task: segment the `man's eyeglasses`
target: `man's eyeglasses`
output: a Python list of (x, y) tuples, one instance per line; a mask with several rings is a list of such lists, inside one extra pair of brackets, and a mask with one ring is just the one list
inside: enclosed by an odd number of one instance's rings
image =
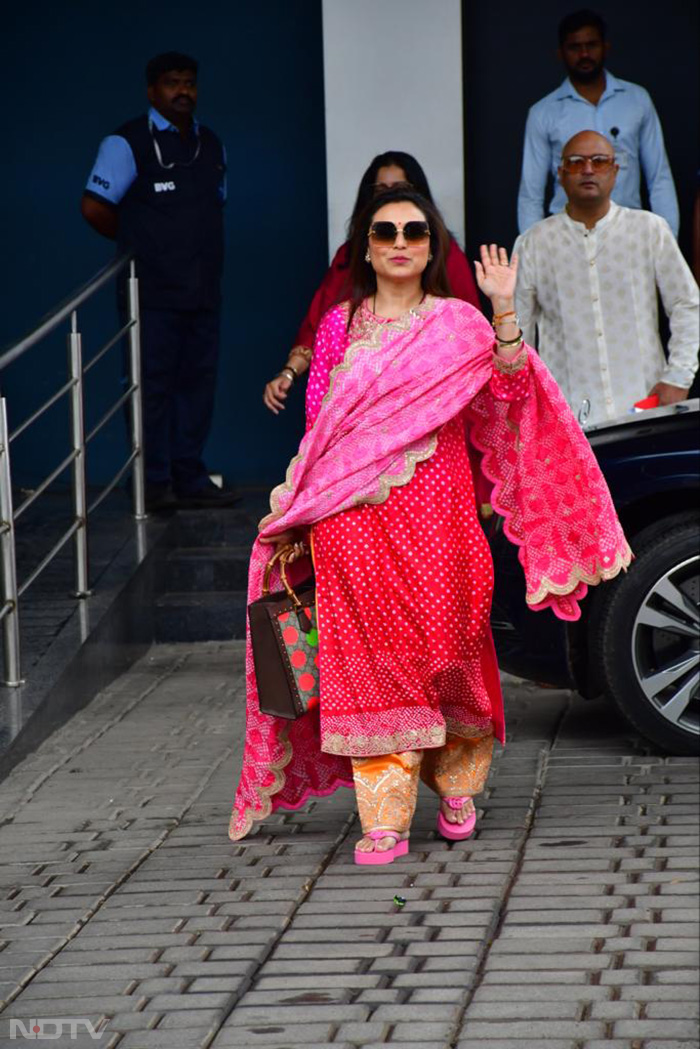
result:
[(561, 167), (568, 173), (577, 173), (582, 172), (585, 168), (589, 161), (594, 172), (603, 172), (609, 169), (615, 162), (615, 157), (612, 155), (598, 154), (594, 155), (584, 155), (574, 154), (562, 157)]
[(416, 244), (424, 241), (430, 237), (430, 229), (427, 221), (411, 220), (401, 227), (390, 221), (379, 221), (372, 224), (369, 234), (377, 244), (394, 244), (400, 232), (406, 242)]

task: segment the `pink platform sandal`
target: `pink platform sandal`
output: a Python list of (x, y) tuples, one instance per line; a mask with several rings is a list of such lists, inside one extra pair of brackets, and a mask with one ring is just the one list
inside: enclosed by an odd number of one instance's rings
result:
[(365, 836), (376, 842), (386, 837), (395, 838), (395, 844), (393, 848), (381, 851), (366, 852), (355, 849), (354, 855), (355, 863), (359, 865), (383, 865), (392, 863), (395, 859), (407, 854), (409, 842), (408, 838), (402, 839), (397, 831), (379, 829), (369, 832)]
[[(437, 828), (440, 835), (449, 840), (464, 840), (470, 837), (475, 829), (476, 821), (476, 810), (461, 824), (448, 822), (440, 809), (437, 820)], [(459, 810), (468, 801), (472, 799), (468, 796), (462, 797), (444, 797), (440, 799), (441, 803), (445, 801), (452, 810)]]

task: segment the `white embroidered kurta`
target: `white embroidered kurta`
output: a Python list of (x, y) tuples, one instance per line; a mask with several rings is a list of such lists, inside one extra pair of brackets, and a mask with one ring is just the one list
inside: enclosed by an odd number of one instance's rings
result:
[[(526, 342), (536, 347), (554, 377), (575, 414), (590, 425), (623, 416), (660, 381), (688, 389), (698, 365), (699, 289), (666, 221), (650, 212), (622, 207), (612, 202), (608, 213), (590, 231), (563, 212), (539, 222), (518, 238), (514, 250), (519, 256), (516, 304)], [(665, 356), (658, 329), (657, 287), (670, 322), (669, 360)]]

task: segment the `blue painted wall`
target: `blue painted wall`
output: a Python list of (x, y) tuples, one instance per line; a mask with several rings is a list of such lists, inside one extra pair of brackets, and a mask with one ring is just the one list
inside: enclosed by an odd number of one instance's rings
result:
[[(102, 5), (76, 0), (59, 4), (41, 0), (29, 5), (14, 5), (4, 24), (5, 159), (0, 169), (3, 221), (1, 345), (19, 337), (61, 299), (112, 257), (114, 247), (87, 227), (79, 213), (80, 196), (101, 137), (145, 108), (144, 64), (154, 53), (175, 48), (195, 55), (200, 63), (198, 116), (224, 139), (230, 157), (222, 352), (215, 423), (207, 452), (208, 466), (241, 483), (278, 482), (298, 441), (302, 426), (301, 397), (278, 419), (269, 414), (260, 401), (264, 382), (282, 366), (300, 320), (327, 263), (326, 189), (321, 16), (321, 0), (269, 0), (264, 4), (174, 0)], [(65, 332), (60, 333), (0, 376), (14, 426), (65, 380)], [(67, 418), (63, 404), (13, 445), (15, 479), (19, 485), (34, 485), (56, 464), (66, 448)], [(103, 483), (116, 471), (126, 453), (122, 419), (117, 417), (93, 445), (88, 461), (90, 480)], [(119, 350), (89, 376), (88, 427), (119, 394)], [(81, 318), (86, 359), (117, 326), (110, 289)]]

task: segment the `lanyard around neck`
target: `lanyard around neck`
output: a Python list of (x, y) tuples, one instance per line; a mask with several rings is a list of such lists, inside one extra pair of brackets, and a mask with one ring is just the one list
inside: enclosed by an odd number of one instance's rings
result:
[(160, 167), (166, 170), (178, 167), (189, 167), (197, 160), (201, 150), (201, 138), (196, 131), (197, 139), (197, 143), (195, 151), (190, 160), (181, 162), (176, 161), (165, 163), (163, 159), (160, 147), (154, 132), (154, 121), (149, 117), (148, 125), (153, 144), (155, 154)]

